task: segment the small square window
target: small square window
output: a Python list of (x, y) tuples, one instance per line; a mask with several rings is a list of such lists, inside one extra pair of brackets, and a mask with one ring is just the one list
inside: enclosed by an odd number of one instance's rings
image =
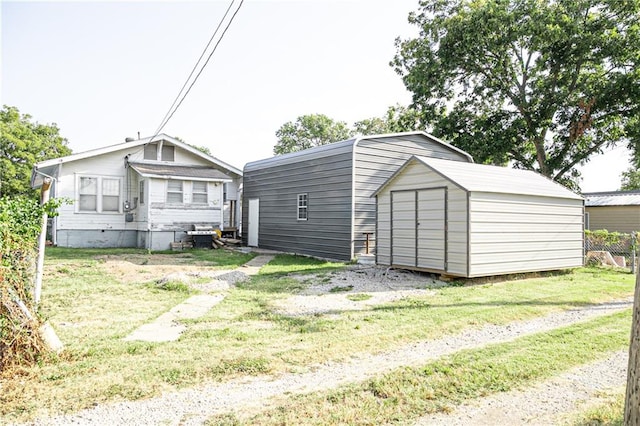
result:
[(175, 147), (171, 145), (167, 145), (163, 144), (161, 152), (161, 160), (163, 161), (167, 161), (172, 162), (176, 160), (174, 160), (175, 154)]
[(307, 220), (308, 218), (308, 194), (304, 193), (305, 194), (298, 194), (297, 199), (298, 197), (297, 208), (297, 219), (300, 220)]
[(157, 145), (158, 144), (154, 143), (152, 144), (148, 144), (144, 146), (144, 159), (147, 160), (157, 160)]

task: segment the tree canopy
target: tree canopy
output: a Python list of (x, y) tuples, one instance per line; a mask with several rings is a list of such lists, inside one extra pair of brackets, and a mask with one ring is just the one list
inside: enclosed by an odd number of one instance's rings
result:
[(361, 135), (370, 135), (390, 133), (396, 133), (423, 129), (418, 112), (412, 108), (396, 105), (388, 108), (384, 117), (375, 117), (355, 122), (354, 127), (355, 133)]
[(323, 114), (315, 114), (299, 116), (295, 122), (288, 122), (281, 126), (276, 133), (278, 141), (274, 149), (275, 155), (298, 151), (309, 148), (348, 139), (356, 135), (368, 135), (403, 132), (422, 129), (420, 117), (417, 111), (411, 108), (397, 105), (388, 108), (386, 114), (381, 117), (374, 117), (355, 122), (351, 128), (343, 121), (336, 121)]
[(302, 150), (350, 138), (353, 134), (352, 130), (347, 126), (346, 122), (336, 121), (323, 114), (311, 114), (298, 117), (295, 122), (288, 122), (284, 124), (275, 132), (278, 139), (273, 151), (275, 155), (278, 155)]
[(32, 121), (32, 117), (27, 114), (21, 114), (17, 108), (4, 105), (0, 113), (0, 194), (4, 196), (13, 196), (24, 195), (34, 197), (36, 192), (30, 188), (30, 179), (33, 166), (38, 162), (71, 154), (71, 150), (67, 147), (67, 140), (60, 136), (57, 124), (42, 124)]
[(633, 167), (631, 167), (622, 173), (621, 176), (622, 180), (620, 189), (621, 191), (640, 190), (640, 171)]
[(409, 22), (420, 27), (420, 37), (396, 41), (397, 53), (391, 64), (402, 77), (405, 85), (413, 95), (413, 107), (419, 111), (423, 122), (432, 126), (434, 133), (473, 155), (477, 162), (502, 164), (513, 161), (517, 167), (532, 169), (575, 188), (579, 174), (575, 168), (609, 145), (627, 144), (635, 154), (636, 163), (640, 161), (640, 2), (636, 0), (430, 0), (420, 2), (420, 11), (409, 14)]

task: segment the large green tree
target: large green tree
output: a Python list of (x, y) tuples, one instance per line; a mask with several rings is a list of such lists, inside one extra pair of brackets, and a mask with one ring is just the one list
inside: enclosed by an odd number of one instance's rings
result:
[(409, 21), (420, 28), (420, 37), (396, 41), (397, 53), (391, 64), (402, 77), (407, 89), (413, 93), (413, 106), (420, 111), (424, 122), (433, 126), (433, 132), (472, 154), (477, 161), (503, 164), (512, 160), (519, 167), (535, 170), (553, 179), (575, 187), (578, 175), (576, 167), (607, 146), (626, 143), (640, 160), (640, 0), (422, 0), (418, 12), (410, 14)]
[(298, 117), (295, 122), (288, 122), (284, 124), (275, 132), (278, 139), (273, 151), (275, 155), (290, 153), (347, 139), (353, 135), (353, 131), (349, 128), (345, 122), (339, 121), (335, 121), (327, 116), (322, 114), (311, 114)]
[(621, 185), (620, 190), (623, 191), (636, 190), (640, 190), (640, 171), (633, 167), (632, 167), (621, 173)]
[(38, 162), (71, 154), (71, 150), (67, 147), (67, 140), (60, 136), (57, 124), (40, 124), (33, 121), (31, 116), (27, 114), (21, 114), (17, 108), (4, 105), (0, 113), (0, 194), (4, 196), (13, 196), (24, 195), (34, 197), (36, 192), (30, 188), (30, 178), (33, 165)]
[(375, 117), (355, 122), (354, 127), (355, 133), (361, 135), (370, 135), (390, 133), (396, 133), (409, 131), (420, 130), (424, 128), (420, 119), (419, 113), (414, 109), (398, 105), (388, 107), (386, 114), (382, 117)]

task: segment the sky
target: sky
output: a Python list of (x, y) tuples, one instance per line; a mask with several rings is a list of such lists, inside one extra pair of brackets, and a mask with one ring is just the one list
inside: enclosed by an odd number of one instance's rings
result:
[[(409, 105), (411, 97), (401, 80), (389, 64), (395, 54), (394, 39), (417, 36), (417, 28), (407, 22), (408, 13), (417, 9), (419, 0), (246, 0), (197, 82), (162, 132), (194, 145), (208, 147), (214, 156), (240, 169), (248, 162), (272, 156), (278, 127), (302, 115), (320, 113), (352, 125), (355, 121), (383, 115), (390, 105)], [(154, 134), (212, 35), (231, 1), (91, 1), (41, 2), (0, 0), (0, 104), (14, 106), (40, 123), (56, 123), (74, 153), (124, 142), (126, 137), (147, 137)], [(620, 173), (628, 168), (628, 152), (622, 147), (593, 158), (583, 169), (583, 192), (615, 190), (620, 187)]]

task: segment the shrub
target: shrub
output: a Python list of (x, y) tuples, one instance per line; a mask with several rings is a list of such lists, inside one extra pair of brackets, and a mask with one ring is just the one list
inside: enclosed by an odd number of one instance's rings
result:
[(31, 363), (37, 360), (43, 349), (43, 344), (38, 333), (40, 322), (34, 305), (33, 288), (37, 255), (37, 241), (41, 226), (42, 215), (45, 211), (54, 217), (55, 211), (64, 200), (55, 199), (42, 206), (35, 200), (23, 198), (6, 198), (0, 198), (0, 371), (9, 365)]

